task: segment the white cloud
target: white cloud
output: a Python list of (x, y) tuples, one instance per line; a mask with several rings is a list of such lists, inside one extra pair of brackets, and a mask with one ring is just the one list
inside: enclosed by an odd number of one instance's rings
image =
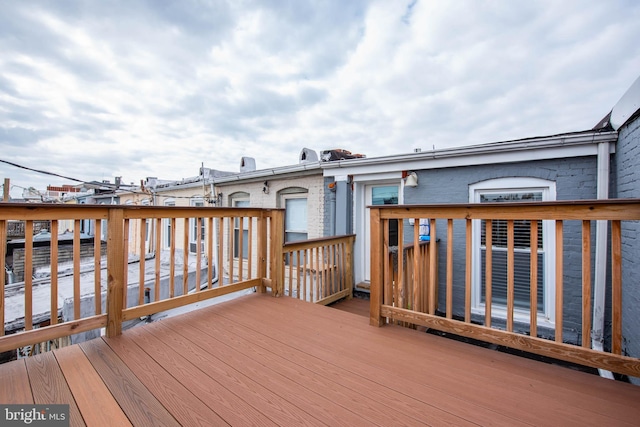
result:
[[(86, 180), (123, 176), (125, 182), (136, 182), (150, 175), (173, 180), (195, 175), (201, 163), (213, 168), (237, 171), (241, 155), (256, 156), (259, 169), (294, 163), (302, 146), (318, 150), (340, 147), (372, 157), (428, 148), (487, 142), (588, 129), (605, 115), (635, 79), (640, 68), (640, 5), (632, 1), (451, 1), (416, 1), (184, 2), (126, 1), (78, 2), (5, 2), (0, 20), (0, 138), (4, 159)], [(0, 172), (16, 185), (41, 187), (66, 181), (0, 165)]]

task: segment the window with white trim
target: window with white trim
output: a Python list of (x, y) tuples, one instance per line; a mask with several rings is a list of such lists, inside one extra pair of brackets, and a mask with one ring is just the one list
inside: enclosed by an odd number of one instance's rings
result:
[[(242, 246), (242, 259), (248, 259), (249, 246), (250, 244), (249, 240), (248, 219), (246, 218), (234, 218), (234, 247), (233, 252), (235, 258), (239, 258), (239, 254), (240, 246)], [(243, 195), (236, 196), (234, 195), (232, 199), (232, 207), (250, 207), (250, 199), (246, 193), (242, 193)], [(242, 239), (242, 245), (240, 245), (240, 239)]]
[[(284, 238), (285, 242), (291, 242), (305, 240), (308, 238), (308, 212), (307, 205), (308, 190), (300, 187), (291, 187), (283, 189), (279, 193), (279, 206), (285, 210)], [(285, 262), (288, 266), (290, 262), (304, 264), (305, 253), (301, 252), (297, 256), (290, 259), (290, 254), (285, 254)]]
[[(189, 235), (189, 251), (192, 253), (197, 253), (197, 249), (198, 233), (200, 234), (200, 241), (201, 251), (204, 251), (205, 229), (205, 222), (204, 218), (200, 218), (199, 222), (197, 218), (189, 218), (189, 226), (190, 230)], [(204, 207), (204, 200), (201, 196), (190, 200), (190, 205), (197, 207)]]
[(296, 193), (292, 194), (283, 194), (283, 205), (285, 209), (285, 242), (290, 242), (302, 240), (306, 240), (308, 237), (308, 226), (307, 197), (307, 193)]
[[(163, 225), (164, 237), (163, 242), (165, 248), (170, 248), (171, 246), (172, 233), (171, 224), (171, 219), (166, 217), (163, 221)], [(164, 207), (170, 207), (175, 206), (175, 200), (169, 199), (164, 201)]]
[[(470, 201), (474, 203), (525, 202), (555, 200), (556, 191), (554, 182), (535, 178), (500, 178), (477, 183), (470, 186)], [(537, 303), (538, 319), (541, 324), (554, 323), (555, 288), (554, 284), (555, 264), (554, 254), (555, 238), (553, 221), (538, 221), (538, 245), (536, 254), (538, 267), (538, 284)], [(514, 316), (517, 321), (528, 322), (530, 306), (530, 262), (531, 258), (530, 235), (530, 220), (514, 221)], [(492, 242), (492, 316), (497, 317), (506, 317), (507, 293), (507, 221), (499, 218), (491, 220)], [(486, 292), (486, 220), (474, 220), (473, 229), (473, 269), (472, 307), (475, 313), (484, 313)]]

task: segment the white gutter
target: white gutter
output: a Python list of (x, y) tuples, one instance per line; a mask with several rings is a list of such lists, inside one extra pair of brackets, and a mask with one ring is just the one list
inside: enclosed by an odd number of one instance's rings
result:
[(238, 173), (214, 178), (210, 181), (215, 185), (230, 184), (237, 182), (246, 182), (252, 180), (262, 180), (273, 177), (281, 177), (288, 174), (301, 174), (306, 173), (311, 174), (315, 172), (321, 173), (321, 162), (307, 162), (299, 164), (279, 167)]
[(589, 156), (597, 156), (597, 145), (602, 142), (614, 142), (618, 139), (616, 131), (602, 132), (587, 131), (578, 133), (533, 138), (515, 141), (508, 141), (474, 146), (440, 149), (383, 157), (341, 160), (332, 162), (322, 162), (323, 176), (376, 174), (392, 170), (423, 170), (491, 164), (520, 162), (524, 161)]
[[(593, 312), (592, 349), (603, 352), (605, 313), (606, 289), (607, 251), (608, 228), (608, 224), (606, 220), (601, 220), (596, 222), (596, 242), (595, 265), (594, 295)], [(609, 195), (609, 187), (610, 143), (606, 142), (602, 142), (598, 144), (597, 168), (597, 199), (608, 199)], [(599, 369), (599, 376), (610, 379), (614, 379), (612, 372), (603, 369)]]

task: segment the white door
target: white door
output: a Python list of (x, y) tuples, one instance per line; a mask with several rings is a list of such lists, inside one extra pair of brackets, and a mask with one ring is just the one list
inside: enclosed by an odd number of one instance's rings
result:
[[(365, 206), (378, 205), (398, 204), (399, 198), (399, 184), (389, 183), (391, 184), (371, 184), (365, 186)], [(363, 272), (365, 281), (370, 281), (370, 253), (370, 209), (364, 209), (364, 221), (365, 227), (363, 239), (364, 243), (364, 251), (362, 259), (364, 270)], [(398, 233), (397, 222), (390, 222), (389, 238), (390, 246), (396, 245), (398, 240)]]

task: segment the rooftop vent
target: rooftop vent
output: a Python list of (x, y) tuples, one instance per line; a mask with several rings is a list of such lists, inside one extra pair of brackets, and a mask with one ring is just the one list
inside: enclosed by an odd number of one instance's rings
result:
[(318, 157), (317, 153), (313, 150), (307, 148), (303, 148), (300, 154), (299, 158), (299, 162), (300, 164), (305, 163), (318, 162)]
[(254, 158), (250, 157), (242, 157), (241, 160), (240, 167), (240, 171), (241, 173), (255, 171), (256, 169), (256, 162)]

